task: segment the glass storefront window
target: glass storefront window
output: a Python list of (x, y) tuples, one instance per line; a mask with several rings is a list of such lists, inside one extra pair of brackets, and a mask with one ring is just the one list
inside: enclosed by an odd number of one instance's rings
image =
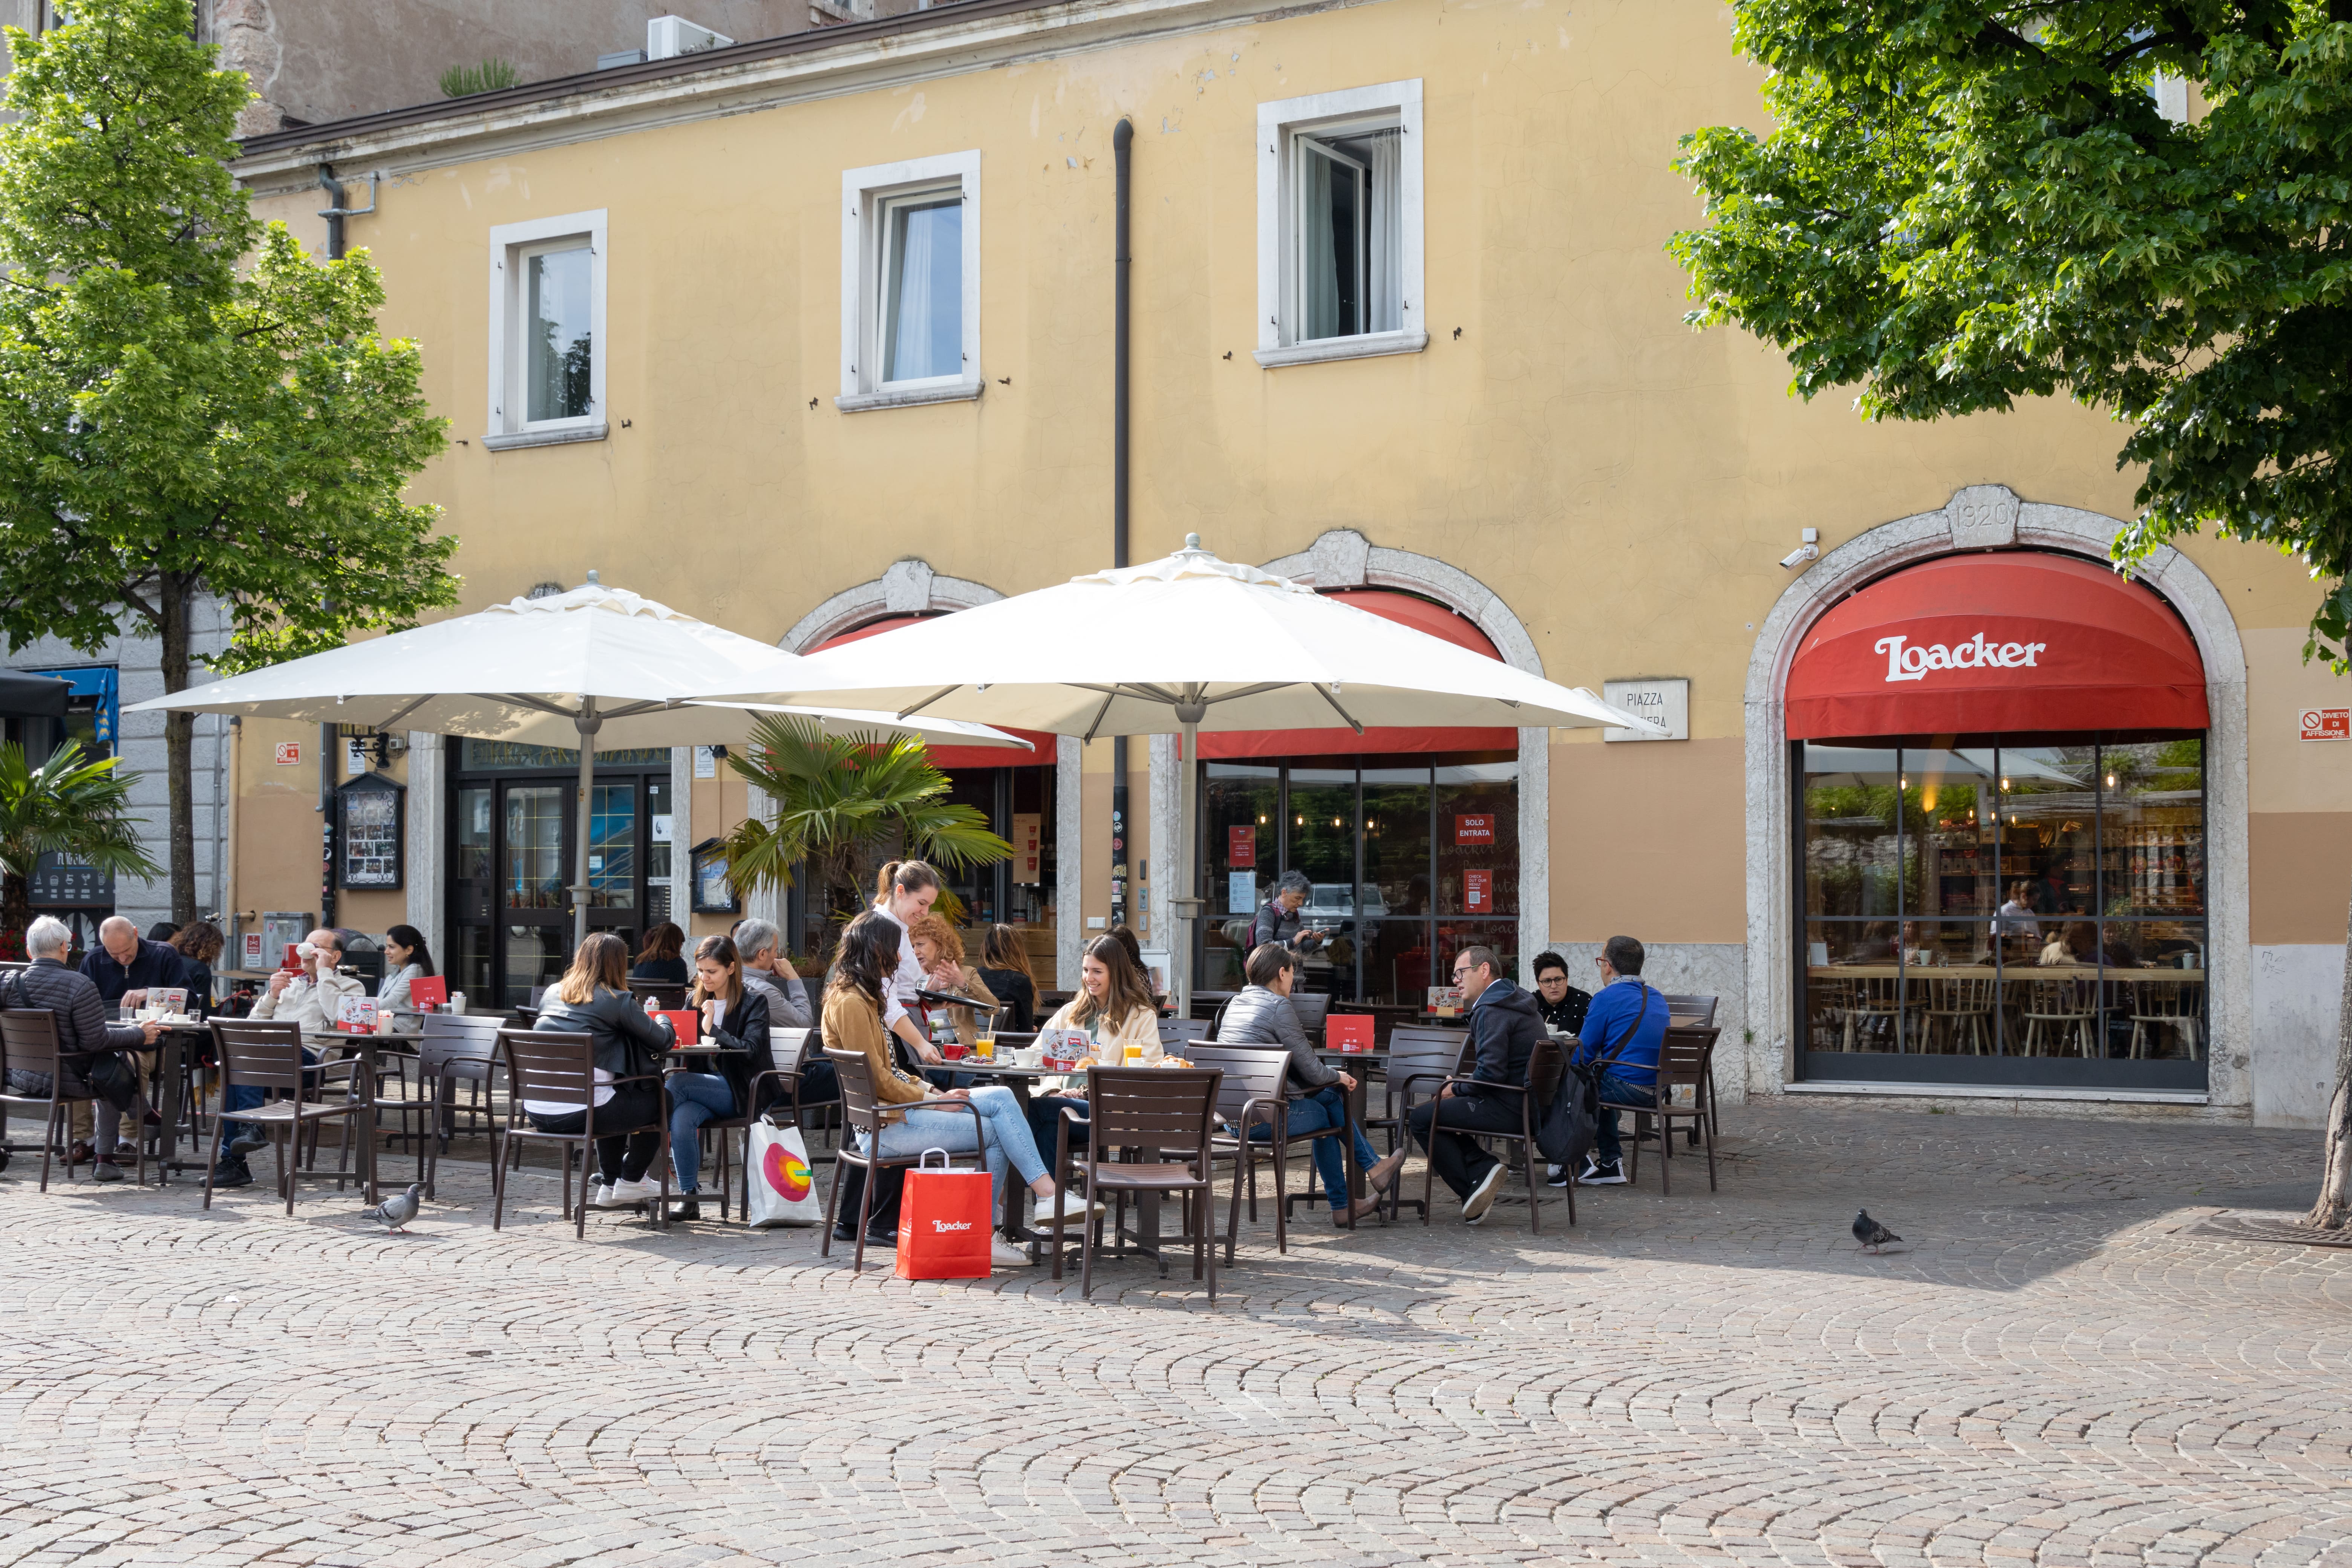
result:
[[(2058, 742), (1983, 746), (1802, 743), (1803, 1049), (1826, 1054), (1825, 1076), (1909, 1072), (1838, 1064), (1851, 1054), (1988, 1058), (1981, 1076), (2003, 1081), (2046, 1071), (2052, 1082), (2202, 1082), (2205, 973), (2202, 742), (2196, 735), (2111, 743)], [(2043, 1068), (1996, 1066), (1989, 1058), (2078, 1064)]]
[(1321, 935), (1302, 967), (1304, 988), (1342, 998), (1395, 1005), (1420, 1006), (1460, 944), (1483, 942), (1517, 963), (1517, 767), (1514, 759), (1458, 755), (1449, 759), (1383, 758), (1347, 766), (1215, 762), (1203, 764), (1200, 800), (1207, 912), (1197, 954), (1197, 984), (1203, 989), (1238, 989), (1254, 917), (1286, 869), (1305, 873), (1310, 888), (1300, 922)]

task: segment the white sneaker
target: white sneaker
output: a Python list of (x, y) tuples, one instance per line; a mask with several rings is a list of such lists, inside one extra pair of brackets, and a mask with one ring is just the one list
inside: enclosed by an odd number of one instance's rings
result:
[[(1057, 1194), (1057, 1204), (1061, 1216), (1067, 1222), (1084, 1223), (1092, 1215), (1104, 1212), (1104, 1205), (1066, 1189)], [(1033, 1228), (1048, 1228), (1052, 1224), (1056, 1205), (1039, 1198), (1034, 1205)]]
[(1499, 1184), (1504, 1167), (1498, 1163), (1489, 1167), (1487, 1173), (1464, 1200), (1461, 1212), (1465, 1222), (1475, 1223), (1484, 1218), (1494, 1201), (1495, 1190)]
[(1012, 1243), (998, 1236), (992, 1240), (992, 1268), (1025, 1268), (1033, 1265), (1027, 1250)]
[(641, 1178), (635, 1181), (622, 1180), (614, 1183), (596, 1192), (592, 1199), (593, 1206), (604, 1208), (627, 1207), (657, 1200), (661, 1189), (655, 1181)]

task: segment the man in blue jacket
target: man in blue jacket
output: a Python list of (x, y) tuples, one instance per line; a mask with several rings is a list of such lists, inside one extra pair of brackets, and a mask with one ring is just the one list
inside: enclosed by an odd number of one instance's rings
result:
[(111, 916), (100, 922), (99, 945), (85, 955), (79, 972), (96, 986), (101, 1001), (109, 1006), (126, 1005), (135, 1008), (146, 1005), (150, 989), (183, 987), (187, 984), (184, 956), (167, 943), (142, 939), (133, 922), (121, 916)]
[[(1461, 1200), (1464, 1221), (1475, 1225), (1487, 1214), (1506, 1167), (1475, 1141), (1478, 1131), (1519, 1132), (1523, 1127), (1524, 1090), (1448, 1085), (1437, 1098), (1414, 1107), (1408, 1117), (1413, 1136), (1420, 1142), (1436, 1174)], [(1523, 1085), (1535, 1047), (1548, 1037), (1532, 994), (1499, 976), (1499, 961), (1491, 948), (1473, 945), (1458, 954), (1451, 975), (1470, 1005), (1470, 1035), (1475, 1060), (1468, 1076), (1487, 1084)]]
[[(1598, 962), (1602, 985), (1587, 1010), (1573, 1061), (1579, 1066), (1600, 1063), (1600, 1098), (1605, 1102), (1655, 1104), (1657, 1065), (1669, 1019), (1665, 997), (1640, 978), (1645, 957), (1643, 943), (1629, 936), (1610, 937)], [(1624, 1184), (1619, 1111), (1604, 1108), (1598, 1113), (1595, 1146), (1576, 1179), (1583, 1184)], [(1552, 1184), (1566, 1184), (1565, 1172)]]

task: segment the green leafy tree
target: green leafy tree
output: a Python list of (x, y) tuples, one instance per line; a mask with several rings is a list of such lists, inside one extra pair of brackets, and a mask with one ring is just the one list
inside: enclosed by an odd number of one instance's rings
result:
[(89, 761), (78, 742), (69, 741), (54, 751), (41, 767), (32, 767), (21, 744), (0, 744), (0, 941), (21, 954), (25, 932), (33, 917), (28, 881), (41, 857), (51, 853), (116, 876), (152, 877), (159, 870), (142, 847), (128, 798), (137, 775), (118, 773), (115, 757)]
[[(14, 647), (47, 632), (93, 652), (123, 629), (159, 638), (166, 691), (189, 685), (192, 611), (201, 588), (218, 595), (234, 619), (232, 647), (208, 662), (226, 672), (339, 645), (352, 632), (402, 628), (425, 609), (455, 603), (458, 581), (443, 568), (457, 542), (433, 535), (436, 509), (404, 502), (403, 489), (446, 439), (421, 393), (416, 346), (379, 333), (380, 281), (362, 256), (315, 266), (281, 225), (258, 225), (226, 166), (236, 115), (251, 95), (242, 75), (213, 68), (213, 49), (192, 42), (187, 0), (76, 0), (68, 23), (37, 38), (13, 28), (5, 106), (17, 118), (0, 128), (0, 631)], [(171, 900), (175, 921), (195, 918), (190, 767), (193, 718), (172, 714), (167, 721)]]
[[(766, 793), (774, 806), (772, 820), (746, 819), (726, 840), (730, 879), (738, 889), (791, 886), (795, 864), (807, 861), (821, 900), (835, 923), (844, 923), (865, 907), (861, 862), (885, 845), (902, 845), (906, 853), (950, 870), (991, 864), (1010, 858), (1012, 846), (991, 830), (978, 808), (947, 801), (950, 781), (929, 762), (922, 741), (907, 735), (865, 737), (831, 734), (803, 718), (772, 715), (759, 721), (748, 754), (730, 756), (731, 770)], [(942, 913), (958, 920), (951, 902)]]
[[(2352, 417), (2352, 0), (1732, 0), (1736, 47), (1767, 68), (1770, 133), (1716, 126), (1685, 137), (1680, 163), (1704, 194), (1707, 222), (1669, 245), (1692, 276), (1696, 324), (1739, 324), (1787, 355), (1801, 396), (1853, 386), (1864, 418), (1925, 419), (2010, 408), (2021, 398), (2062, 395), (2108, 410), (2121, 424), (2118, 465), (2138, 468), (2137, 510), (2113, 543), (2120, 562), (2202, 528), (2273, 547), (2303, 563), (2320, 587), (2305, 651), (2344, 672), (2352, 622), (2352, 491), (2339, 465)], [(2352, 966), (2348, 964), (2326, 1171), (2313, 1222), (2336, 1228), (2352, 1219)]]

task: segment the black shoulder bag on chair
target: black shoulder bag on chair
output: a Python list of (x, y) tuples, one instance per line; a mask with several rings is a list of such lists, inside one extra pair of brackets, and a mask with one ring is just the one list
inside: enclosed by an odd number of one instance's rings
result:
[(1583, 1064), (1568, 1063), (1552, 1101), (1536, 1128), (1537, 1143), (1549, 1163), (1569, 1169), (1588, 1153), (1596, 1142), (1599, 1103), (1598, 1082), (1605, 1068), (1631, 1043), (1645, 1018), (1650, 992), (1645, 983), (1636, 982), (1642, 988), (1642, 1003), (1630, 1025), (1611, 1048)]

